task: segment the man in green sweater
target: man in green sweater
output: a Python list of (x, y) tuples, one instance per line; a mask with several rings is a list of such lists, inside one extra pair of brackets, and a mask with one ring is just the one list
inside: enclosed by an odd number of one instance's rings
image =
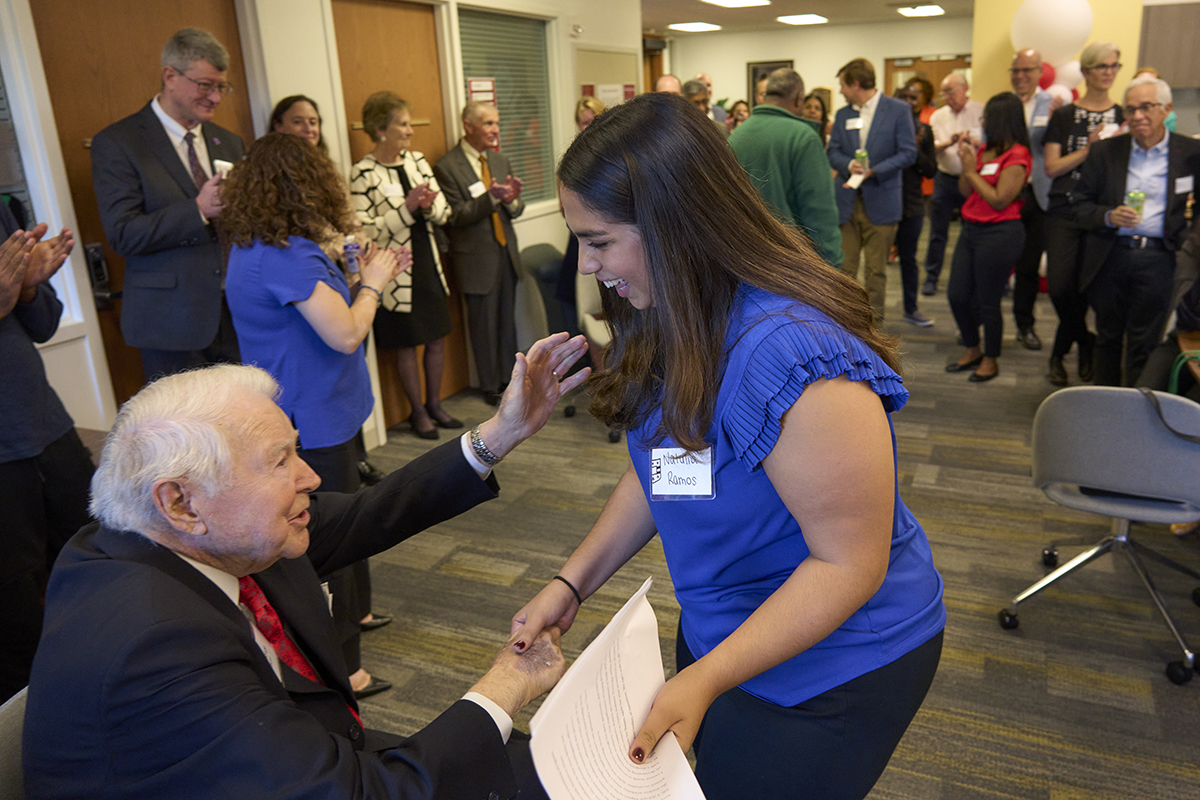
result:
[(729, 139), (729, 145), (763, 198), (782, 220), (799, 228), (812, 240), (818, 253), (836, 269), (843, 261), (839, 221), (831, 172), (817, 128), (819, 123), (800, 117), (804, 95), (804, 81), (795, 70), (781, 68), (768, 75), (764, 103), (754, 107), (751, 116), (734, 130)]

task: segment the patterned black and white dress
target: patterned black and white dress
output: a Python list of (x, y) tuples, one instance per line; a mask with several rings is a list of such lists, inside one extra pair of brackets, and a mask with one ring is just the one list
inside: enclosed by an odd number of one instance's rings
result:
[(386, 286), (382, 294), (382, 307), (375, 317), (374, 328), (377, 348), (386, 349), (413, 347), (435, 341), (451, 333), (451, 322), (447, 301), (448, 289), (434, 237), (433, 226), (445, 224), (451, 212), (443, 194), (439, 194), (429, 209), (410, 213), (404, 201), (413, 186), (426, 182), (436, 191), (441, 191), (430, 166), (421, 153), (406, 151), (398, 164), (384, 165), (369, 154), (352, 167), (350, 187), (353, 204), (364, 229), (362, 234), (382, 248), (410, 246), (414, 264)]

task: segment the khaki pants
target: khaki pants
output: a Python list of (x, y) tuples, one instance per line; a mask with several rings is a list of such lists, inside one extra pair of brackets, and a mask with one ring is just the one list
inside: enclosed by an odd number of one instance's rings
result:
[(883, 322), (886, 298), (887, 258), (897, 230), (897, 224), (877, 225), (872, 224), (865, 213), (862, 198), (857, 196), (849, 221), (840, 226), (844, 258), (841, 269), (857, 280), (861, 253), (863, 257), (864, 284), (869, 296), (876, 322)]

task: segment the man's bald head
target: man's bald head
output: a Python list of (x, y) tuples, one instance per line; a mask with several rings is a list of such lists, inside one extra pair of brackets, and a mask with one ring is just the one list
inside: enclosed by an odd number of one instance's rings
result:
[(657, 93), (665, 93), (669, 94), (682, 95), (682, 85), (678, 77), (671, 74), (667, 74), (660, 77), (656, 82), (654, 91)]
[(712, 76), (705, 72), (699, 72), (694, 76), (694, 80), (697, 80), (705, 84), (711, 95), (713, 81)]
[(959, 112), (964, 108), (968, 99), (968, 92), (969, 86), (965, 77), (958, 73), (951, 73), (941, 83), (941, 93), (954, 112)]
[(1041, 55), (1036, 49), (1028, 48), (1015, 53), (1009, 70), (1012, 89), (1023, 101), (1027, 101), (1036, 92), (1043, 73)]

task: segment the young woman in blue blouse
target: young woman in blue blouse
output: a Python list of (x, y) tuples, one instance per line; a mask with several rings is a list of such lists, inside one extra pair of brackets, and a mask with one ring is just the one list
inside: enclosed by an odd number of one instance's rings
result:
[(593, 411), (606, 424), (627, 430), (631, 463), (595, 525), (555, 578), (512, 621), (518, 651), (547, 625), (571, 626), (579, 605), (657, 533), (661, 536), (681, 610), (676, 675), (661, 689), (648, 718), (630, 745), (629, 758), (641, 764), (667, 729), (696, 754), (696, 774), (708, 799), (785, 797), (860, 798), (868, 793), (922, 702), (937, 667), (945, 618), (941, 585), (924, 532), (898, 495), (890, 415), (906, 402), (893, 342), (875, 329), (867, 296), (858, 284), (820, 261), (807, 238), (773, 217), (707, 118), (679, 97), (649, 93), (606, 112), (574, 141), (557, 172), (566, 221), (580, 242), (579, 270), (601, 281), (605, 313), (615, 332), (596, 383)]

